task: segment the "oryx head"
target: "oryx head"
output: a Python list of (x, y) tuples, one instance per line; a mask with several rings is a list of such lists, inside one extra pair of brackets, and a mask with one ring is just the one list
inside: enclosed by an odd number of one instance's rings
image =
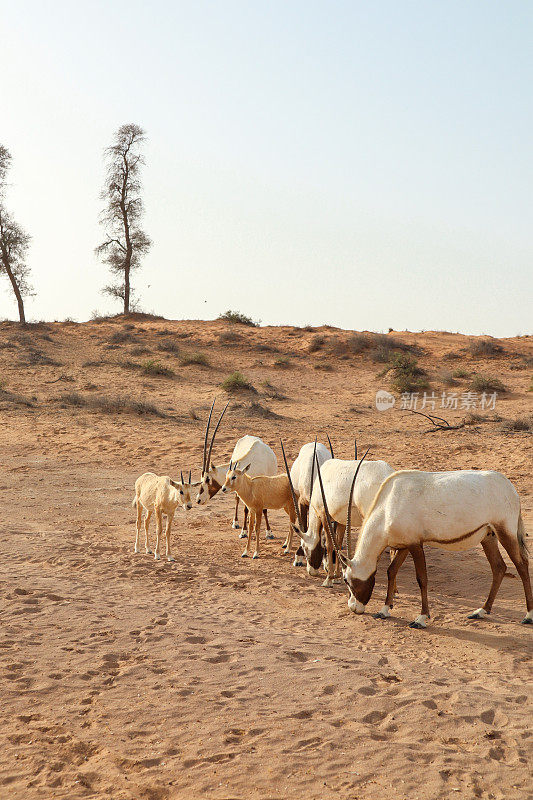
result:
[(170, 480), (170, 484), (175, 488), (178, 493), (178, 499), (180, 504), (184, 510), (189, 510), (192, 508), (191, 495), (191, 490), (192, 474), (189, 470), (188, 482), (184, 480), (183, 472), (180, 473), (180, 481), (176, 481)]
[(196, 497), (196, 504), (204, 504), (208, 499), (218, 492), (221, 486), (216, 480), (214, 476), (216, 471), (211, 459), (211, 455), (216, 434), (230, 401), (225, 406), (220, 416), (212, 436), (209, 448), (207, 446), (210, 424), (214, 406), (216, 401), (216, 397), (212, 404), (209, 415), (204, 438), (203, 461), (201, 479)]
[[(300, 546), (296, 552), (296, 556), (303, 555), (307, 563), (307, 571), (309, 575), (314, 576), (318, 574), (325, 555), (325, 550), (322, 538), (318, 532), (310, 532), (304, 528), (299, 511), (299, 507), (292, 481), (284, 449), (283, 442), (280, 440), (286, 471), (297, 516), (298, 523), (292, 525), (294, 531), (300, 538)], [(314, 481), (314, 474), (315, 462), (318, 463), (316, 452), (317, 442), (317, 437), (315, 437), (310, 480), (309, 498), (311, 498)], [(332, 457), (334, 457), (331, 441), (328, 434), (328, 440)]]
[(246, 465), (243, 469), (239, 469), (238, 462), (231, 462), (231, 460), (226, 475), (225, 482), (221, 489), (222, 493), (230, 492), (236, 490), (238, 483), (238, 479), (250, 469), (251, 464)]

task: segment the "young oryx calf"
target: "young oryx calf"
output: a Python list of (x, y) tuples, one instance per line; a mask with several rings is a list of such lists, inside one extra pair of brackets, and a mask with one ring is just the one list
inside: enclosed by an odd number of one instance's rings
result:
[(156, 543), (154, 555), (155, 561), (160, 559), (159, 549), (163, 514), (167, 515), (167, 522), (165, 531), (166, 541), (166, 557), (169, 562), (176, 561), (171, 554), (170, 541), (170, 530), (174, 514), (179, 504), (188, 511), (192, 506), (190, 499), (191, 476), (189, 472), (189, 483), (184, 482), (182, 474), (179, 482), (172, 481), (169, 476), (158, 476), (150, 471), (140, 476), (135, 482), (135, 496), (131, 505), (137, 509), (135, 553), (139, 553), (139, 543), (142, 511), (145, 510), (144, 526), (145, 530), (145, 545), (146, 553), (152, 553), (149, 547), (148, 532), (151, 515), (155, 511), (156, 519)]
[[(202, 504), (216, 495), (224, 483), (227, 472), (231, 463), (241, 461), (250, 465), (249, 472), (250, 477), (262, 475), (276, 476), (277, 472), (277, 460), (274, 451), (258, 437), (247, 435), (240, 438), (234, 447), (230, 463), (225, 463), (215, 466), (211, 460), (212, 451), (216, 435), (229, 403), (227, 403), (220, 416), (212, 435), (211, 441), (208, 448), (208, 438), (212, 414), (216, 398), (214, 399), (210, 410), (204, 440), (203, 461), (201, 479), (196, 497), (197, 504)], [(234, 516), (232, 526), (235, 530), (239, 528), (238, 518), (239, 496), (237, 494)], [(245, 538), (247, 534), (248, 508), (245, 506), (243, 527), (239, 538)], [(264, 514), (266, 525), (266, 539), (273, 539), (266, 508)]]
[(264, 510), (283, 508), (288, 515), (290, 520), (289, 533), (283, 546), (285, 553), (290, 552), (293, 526), (296, 520), (296, 512), (287, 476), (283, 474), (272, 476), (259, 476), (251, 478), (247, 473), (250, 468), (250, 463), (243, 469), (237, 469), (237, 464), (230, 462), (225, 481), (221, 489), (223, 493), (235, 491), (249, 510), (249, 524), (247, 542), (242, 558), (249, 556), (252, 532), (255, 524), (256, 542), (253, 558), (259, 558), (259, 542), (261, 519)]

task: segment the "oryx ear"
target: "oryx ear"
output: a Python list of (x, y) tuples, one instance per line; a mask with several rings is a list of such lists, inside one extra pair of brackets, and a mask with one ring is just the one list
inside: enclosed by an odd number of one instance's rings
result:
[(215, 467), (212, 461), (210, 464), (210, 468), (211, 470), (215, 470)]
[(250, 468), (251, 467), (251, 463), (249, 463), (242, 471), (242, 473), (246, 473)]

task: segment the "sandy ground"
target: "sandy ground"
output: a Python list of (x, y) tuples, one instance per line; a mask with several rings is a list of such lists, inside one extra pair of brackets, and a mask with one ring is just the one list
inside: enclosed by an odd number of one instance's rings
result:
[[(425, 632), (407, 628), (419, 611), (419, 595), (409, 559), (399, 574), (400, 595), (389, 622), (349, 613), (345, 587), (324, 588), (280, 553), (288, 523), (281, 512), (270, 515), (276, 539), (263, 544), (259, 561), (241, 560), (242, 543), (230, 526), (234, 501), (218, 495), (209, 505), (176, 514), (173, 539), (176, 564), (134, 554), (133, 483), (145, 469), (176, 475), (182, 467), (199, 472), (204, 415), (223, 378), (239, 368), (260, 392), (235, 398), (215, 447), (215, 461), (222, 461), (245, 431), (263, 437), (278, 453), (280, 432), (293, 458), (302, 443), (328, 431), (340, 457), (351, 457), (354, 439), (395, 466), (440, 469), (468, 467), (501, 469), (521, 493), (527, 529), (533, 532), (532, 433), (505, 433), (490, 411), (483, 420), (454, 432), (426, 434), (426, 421), (399, 411), (376, 412), (373, 396), (389, 383), (369, 357), (332, 355), (329, 344), (348, 335), (335, 329), (322, 329), (327, 344), (314, 354), (308, 350), (315, 331), (288, 328), (236, 329), (243, 339), (222, 344), (217, 337), (229, 327), (221, 323), (139, 321), (46, 325), (22, 333), (15, 325), (0, 324), (2, 496), (0, 550), (0, 799), (95, 798), (163, 800), (175, 798), (342, 798), (420, 800), (451, 798), (533, 798), (531, 768), (532, 628), (517, 624), (524, 614), (524, 595), (513, 567), (503, 583), (490, 622), (468, 622), (465, 615), (485, 601), (491, 574), (481, 549), (460, 555), (427, 550), (432, 624)], [(464, 351), (468, 338), (445, 333), (393, 334), (425, 349), (419, 361), (429, 371), (433, 389), (442, 392), (441, 372), (459, 367), (500, 378), (511, 391), (498, 399), (496, 413), (508, 420), (531, 412), (532, 337), (504, 340), (505, 355), (479, 362)], [(119, 394), (154, 403), (167, 417), (109, 413), (71, 405), (65, 394), (74, 392), (85, 398)], [(146, 377), (123, 362), (141, 363), (154, 357), (173, 369), (176, 377)], [(207, 354), (211, 367), (181, 366), (180, 356), (195, 351)], [(369, 612), (382, 605), (386, 562), (382, 561)], [(157, 349), (162, 341), (176, 343), (179, 354)], [(442, 412), (453, 422), (466, 412)], [(274, 365), (288, 354), (290, 364)]]

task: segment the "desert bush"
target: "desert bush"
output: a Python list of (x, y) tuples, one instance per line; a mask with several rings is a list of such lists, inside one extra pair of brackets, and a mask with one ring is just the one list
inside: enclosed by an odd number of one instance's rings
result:
[(198, 352), (193, 352), (195, 353), (190, 353), (183, 356), (180, 361), (181, 365), (186, 366), (200, 366), (209, 367), (210, 363), (207, 357), (204, 353)]
[(21, 356), (20, 366), (62, 366), (62, 364), (36, 348), (29, 348), (22, 358)]
[(153, 376), (174, 377), (175, 373), (172, 369), (152, 359), (145, 362), (141, 365), (141, 372), (145, 375)]
[(133, 348), (129, 351), (131, 355), (136, 356), (140, 356), (149, 354), (151, 352), (150, 348), (143, 346), (138, 346), (140, 347), (135, 347)]
[(242, 335), (234, 331), (228, 330), (230, 331), (223, 331), (218, 335), (218, 339), (219, 343), (224, 344), (228, 344), (237, 342), (243, 339)]
[(477, 392), (494, 393), (494, 392), (501, 393), (505, 393), (507, 390), (505, 386), (500, 379), (490, 376), (483, 376), (478, 374), (473, 377), (469, 387), (473, 391)]
[(228, 310), (219, 316), (218, 320), (226, 321), (234, 324), (238, 324), (248, 326), (257, 327), (259, 326), (259, 322), (252, 320), (252, 318), (245, 315), (237, 311)]
[(326, 338), (322, 335), (316, 334), (318, 335), (313, 336), (309, 344), (308, 349), (310, 353), (316, 352), (322, 349), (326, 342)]
[(504, 420), (501, 427), (506, 432), (517, 432), (522, 431), (529, 432), (533, 432), (533, 414), (523, 416), (512, 419), (508, 419)]
[(445, 353), (442, 357), (443, 360), (457, 360), (461, 358), (461, 356), (458, 352), (450, 351), (452, 352)]
[(178, 346), (175, 341), (169, 340), (164, 340), (157, 345), (157, 349), (160, 351), (175, 354), (179, 354), (180, 350)]
[(504, 353), (504, 348), (498, 341), (490, 338), (485, 338), (481, 339), (476, 339), (469, 341), (468, 348), (469, 353), (474, 357), (479, 358), (487, 357), (488, 358), (496, 357)]
[(127, 342), (135, 341), (135, 337), (131, 333), (127, 331), (115, 331), (110, 337), (109, 341), (113, 344), (119, 344)]
[(257, 391), (249, 381), (245, 378), (243, 374), (238, 371), (235, 371), (222, 382), (221, 386), (227, 393), (236, 393), (242, 391), (249, 391), (257, 394)]
[(466, 379), (470, 377), (470, 372), (467, 370), (463, 368), (459, 368), (455, 370), (454, 370), (451, 376), (455, 379)]
[(273, 362), (273, 366), (280, 369), (286, 369), (292, 366), (289, 357), (287, 356), (282, 356), (278, 358)]
[(394, 354), (391, 364), (391, 388), (400, 393), (419, 391), (428, 388), (429, 384), (424, 370), (418, 366), (416, 358), (405, 353)]
[(274, 346), (264, 343), (258, 343), (253, 346), (253, 350), (259, 352), (267, 352), (276, 353), (280, 352), (278, 348)]
[(332, 365), (328, 362), (319, 362), (314, 365), (314, 369), (329, 372), (335, 371)]
[(84, 407), (93, 410), (111, 414), (126, 413), (141, 415), (151, 415), (163, 418), (168, 416), (152, 404), (144, 401), (131, 400), (131, 398), (120, 396), (113, 397), (107, 396), (85, 397), (76, 392), (69, 392), (59, 396), (58, 401), (64, 406)]

